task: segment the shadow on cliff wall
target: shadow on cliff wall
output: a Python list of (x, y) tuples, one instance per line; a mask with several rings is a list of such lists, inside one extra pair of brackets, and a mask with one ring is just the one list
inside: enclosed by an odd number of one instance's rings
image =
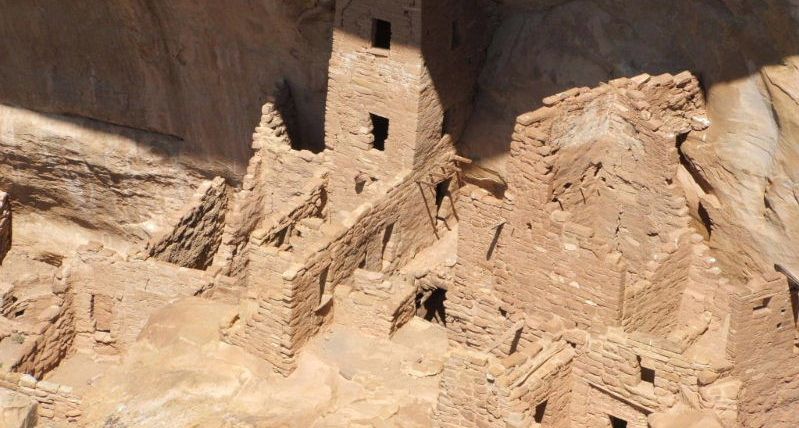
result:
[(242, 175), (250, 156), (251, 135), (260, 118), (260, 109), (277, 80), (286, 78), (294, 91), (299, 115), (306, 125), (301, 128), (302, 138), (312, 142), (324, 140), (323, 122), (332, 15), (328, 1), (289, 2), (274, 0), (235, 2), (202, 1), (124, 0), (65, 2), (58, 0), (0, 1), (0, 93), (0, 103), (42, 112), (89, 118), (100, 124), (116, 125), (148, 131), (183, 140), (182, 155), (195, 158), (193, 163), (205, 166), (210, 174), (221, 174), (233, 179)]
[[(251, 134), (260, 117), (260, 108), (276, 80), (286, 77), (295, 95), (306, 146), (324, 139), (324, 108), (332, 17), (329, 0), (289, 3), (270, 0), (230, 5), (211, 2), (124, 0), (67, 4), (57, 0), (32, 0), (24, 3), (0, 0), (0, 36), (5, 41), (0, 48), (0, 102), (43, 112), (87, 117), (103, 122), (165, 134), (185, 141), (183, 155), (196, 156), (199, 164), (206, 164), (210, 171), (233, 178), (242, 174), (250, 154)], [(543, 10), (506, 7), (494, 36), (479, 83), (475, 113), (460, 146), (465, 155), (490, 162), (507, 152), (515, 116), (540, 107), (541, 98), (577, 86), (593, 87), (612, 78), (646, 73), (675, 73), (686, 69), (699, 73), (710, 92), (715, 84), (748, 76), (764, 65), (777, 64), (798, 50), (790, 7), (785, 0), (622, 0), (574, 0)], [(552, 4), (535, 0), (512, 0), (514, 5)], [(435, 81), (444, 82), (448, 75), (433, 75)]]

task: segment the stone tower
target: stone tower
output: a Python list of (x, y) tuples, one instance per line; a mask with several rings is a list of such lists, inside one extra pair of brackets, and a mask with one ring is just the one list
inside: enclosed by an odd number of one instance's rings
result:
[(482, 34), (487, 21), (476, 0), (354, 0), (337, 4), (329, 76), (326, 122), (326, 144), (332, 169), (330, 192), (334, 211), (350, 211), (364, 201), (383, 195), (397, 181), (411, 173), (418, 173), (428, 165), (431, 158), (451, 148), (468, 114), (481, 55), (485, 45)]

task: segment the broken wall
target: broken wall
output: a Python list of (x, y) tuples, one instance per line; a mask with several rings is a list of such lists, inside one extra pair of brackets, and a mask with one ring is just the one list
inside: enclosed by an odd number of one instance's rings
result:
[(76, 338), (74, 344), (76, 349), (94, 350), (100, 353), (111, 354), (118, 353), (134, 342), (152, 313), (178, 298), (197, 295), (211, 288), (214, 283), (214, 276), (204, 271), (189, 269), (154, 260), (139, 260), (127, 259), (95, 242), (81, 248), (73, 259), (69, 260), (65, 281), (74, 300)]
[(169, 263), (193, 269), (206, 269), (212, 262), (215, 254), (221, 242), (224, 228), (228, 197), (227, 193), (228, 189), (224, 179), (218, 176), (212, 181), (206, 181), (198, 189), (179, 216), (161, 236), (154, 237), (147, 245), (148, 256)]
[(740, 423), (744, 426), (789, 426), (795, 423), (796, 411), (799, 407), (799, 369), (797, 365), (799, 354), (795, 342), (796, 335), (788, 283), (782, 275), (775, 273), (769, 276), (754, 279), (749, 283), (736, 289), (731, 299), (731, 318), (729, 330), (728, 352), (734, 362), (733, 374), (739, 378), (744, 386), (740, 396)]

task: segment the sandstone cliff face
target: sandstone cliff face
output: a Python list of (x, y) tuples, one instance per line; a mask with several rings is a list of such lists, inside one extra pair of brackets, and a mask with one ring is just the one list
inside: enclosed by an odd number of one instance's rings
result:
[(183, 155), (200, 158), (207, 168), (232, 175), (242, 174), (249, 156), (249, 137), (258, 120), (260, 107), (277, 79), (287, 77), (296, 91), (298, 108), (307, 125), (303, 129), (305, 138), (321, 141), (330, 27), (330, 1), (289, 1), (271, 0), (242, 2), (121, 0), (68, 4), (59, 0), (5, 1), (0, 2), (0, 37), (5, 41), (0, 48), (0, 102), (42, 112), (88, 117), (98, 121), (163, 134), (185, 141)]

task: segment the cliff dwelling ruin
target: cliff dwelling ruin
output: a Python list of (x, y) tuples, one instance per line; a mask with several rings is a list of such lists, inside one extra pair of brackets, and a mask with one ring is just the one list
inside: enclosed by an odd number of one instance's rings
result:
[(615, 428), (794, 427), (799, 425), (799, 103), (799, 6), (786, 0), (263, 0), (244, 2), (114, 0), (95, 5), (35, 0), (0, 5), (0, 184), (0, 427), (430, 427), (455, 428), (600, 427)]

